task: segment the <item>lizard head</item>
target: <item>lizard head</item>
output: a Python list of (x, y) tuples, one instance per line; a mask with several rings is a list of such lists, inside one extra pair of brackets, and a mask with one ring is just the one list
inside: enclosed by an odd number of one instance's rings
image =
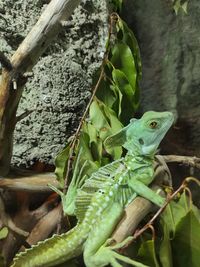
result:
[(160, 112), (148, 111), (139, 119), (132, 119), (128, 125), (119, 132), (112, 136), (107, 138), (105, 141), (105, 147), (122, 146), (127, 149), (129, 154), (141, 155), (145, 155), (150, 156), (154, 154), (163, 138), (171, 126), (174, 120), (174, 115), (170, 112)]

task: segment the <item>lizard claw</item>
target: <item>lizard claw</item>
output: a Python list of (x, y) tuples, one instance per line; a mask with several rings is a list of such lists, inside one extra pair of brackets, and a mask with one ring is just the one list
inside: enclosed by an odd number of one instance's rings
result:
[[(112, 247), (105, 247), (105, 244), (100, 248), (95, 257), (98, 257), (95, 259), (99, 259), (99, 262), (101, 262), (101, 265), (98, 266), (104, 266), (108, 264), (109, 264), (113, 267), (123, 267), (118, 261), (124, 262), (136, 267), (150, 267), (148, 266), (143, 264), (134, 260), (133, 260), (126, 256), (120, 254), (114, 251), (112, 251), (116, 248), (120, 248), (120, 246), (124, 246), (124, 242), (122, 242)], [(127, 238), (126, 241), (127, 242), (129, 241), (130, 243), (130, 238)], [(103, 262), (102, 260), (103, 258)]]

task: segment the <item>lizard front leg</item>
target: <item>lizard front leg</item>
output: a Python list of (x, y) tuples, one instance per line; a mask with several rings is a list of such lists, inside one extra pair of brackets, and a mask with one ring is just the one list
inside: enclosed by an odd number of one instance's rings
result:
[(139, 181), (140, 177), (137, 180), (137, 177), (132, 178), (134, 179), (129, 180), (128, 184), (138, 195), (147, 199), (160, 207), (162, 207), (163, 206), (165, 202), (165, 198), (162, 197), (155, 192), (143, 183), (144, 182)]

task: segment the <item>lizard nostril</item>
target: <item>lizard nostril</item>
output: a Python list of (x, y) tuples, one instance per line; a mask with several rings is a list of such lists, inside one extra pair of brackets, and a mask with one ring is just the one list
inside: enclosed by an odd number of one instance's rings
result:
[(142, 138), (138, 138), (140, 139), (138, 140), (141, 145), (145, 144), (144, 143), (143, 139)]

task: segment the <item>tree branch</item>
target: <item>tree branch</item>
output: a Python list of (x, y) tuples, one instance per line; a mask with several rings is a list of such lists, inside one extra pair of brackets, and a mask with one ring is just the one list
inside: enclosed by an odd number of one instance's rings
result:
[(0, 181), (0, 188), (5, 189), (16, 191), (38, 192), (50, 192), (52, 191), (48, 185), (49, 184), (51, 184), (56, 187), (59, 188), (60, 186), (58, 182), (54, 173), (46, 173), (44, 174), (37, 174), (30, 176), (25, 176), (27, 177), (12, 179), (14, 178), (1, 178)]
[(172, 162), (179, 163), (200, 169), (200, 158), (188, 156), (171, 155), (163, 155), (162, 157), (166, 163), (170, 163)]

